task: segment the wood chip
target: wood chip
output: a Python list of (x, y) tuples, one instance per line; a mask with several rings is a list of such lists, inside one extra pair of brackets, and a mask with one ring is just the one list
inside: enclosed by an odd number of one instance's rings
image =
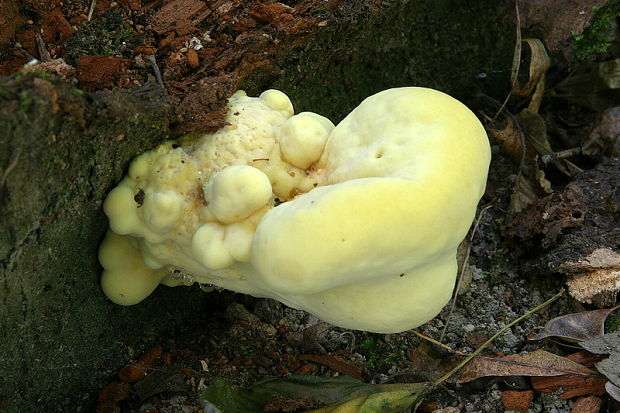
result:
[(338, 357), (325, 355), (306, 354), (299, 356), (299, 360), (310, 361), (319, 364), (325, 365), (335, 371), (359, 380), (363, 382), (362, 369), (354, 364)]
[(170, 31), (174, 30), (179, 34), (183, 33), (186, 34), (190, 28), (192, 28), (209, 15), (211, 11), (209, 10), (204, 2), (199, 0), (176, 0), (165, 5), (152, 17), (150, 21), (153, 31), (160, 35)]

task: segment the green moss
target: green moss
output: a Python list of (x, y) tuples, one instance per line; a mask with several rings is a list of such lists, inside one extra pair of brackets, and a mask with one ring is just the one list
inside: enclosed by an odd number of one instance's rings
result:
[(372, 372), (381, 371), (386, 371), (396, 362), (400, 359), (393, 351), (390, 345), (379, 339), (372, 337), (367, 337), (359, 346), (359, 352), (366, 357), (366, 368)]
[(122, 8), (115, 8), (95, 20), (88, 22), (84, 28), (78, 32), (65, 43), (65, 59), (69, 65), (76, 65), (79, 56), (88, 55), (131, 57), (131, 52), (133, 48), (141, 44), (142, 40), (141, 36), (134, 36), (130, 28), (124, 26), (124, 23), (127, 19)]
[(613, 39), (614, 30), (613, 22), (620, 14), (620, 0), (610, 0), (606, 5), (595, 10), (594, 15), (589, 26), (581, 34), (573, 36), (573, 53), (576, 59), (580, 61), (587, 60), (607, 51)]

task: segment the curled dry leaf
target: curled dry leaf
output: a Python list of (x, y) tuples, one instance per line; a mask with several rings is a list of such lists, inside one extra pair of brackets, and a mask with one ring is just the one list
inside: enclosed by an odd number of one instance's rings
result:
[(515, 121), (511, 116), (507, 116), (504, 124), (502, 124), (498, 121), (494, 121), (493, 124), (485, 126), (487, 130), (494, 140), (499, 144), (501, 148), (510, 158), (513, 163), (517, 165), (520, 164), (525, 152), (524, 145), (524, 138), (522, 133), (519, 128), (515, 125)]
[[(550, 59), (542, 42), (538, 39), (524, 39), (521, 41), (527, 43), (530, 49), (531, 53), (529, 71), (529, 78), (525, 85), (521, 86), (518, 79), (519, 65), (521, 54), (521, 47), (515, 48), (515, 58), (513, 61), (513, 68), (511, 76), (511, 84), (512, 88), (511, 93), (523, 96), (528, 96), (534, 91), (528, 109), (534, 112), (538, 112), (544, 91), (545, 87), (545, 74), (550, 66)], [(517, 56), (519, 60), (516, 61)]]
[(597, 377), (596, 373), (588, 368), (567, 358), (556, 355), (543, 350), (537, 350), (530, 353), (522, 354), (516, 354), (503, 357), (491, 358), (493, 357), (477, 357), (473, 359), (459, 371), (460, 372), (448, 381), (457, 383), (465, 383), (482, 377), (493, 376), (557, 376), (570, 374), (586, 378), (589, 377)]
[(566, 315), (554, 318), (546, 323), (542, 331), (529, 338), (529, 340), (540, 340), (549, 337), (557, 337), (572, 341), (584, 341), (604, 334), (604, 328), (606, 317), (620, 307), (620, 305), (615, 307), (607, 309), (588, 311)]

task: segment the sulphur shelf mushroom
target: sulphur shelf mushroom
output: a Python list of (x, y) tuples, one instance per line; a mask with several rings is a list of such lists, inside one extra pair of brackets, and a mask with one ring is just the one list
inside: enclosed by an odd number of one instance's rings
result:
[(146, 298), (160, 284), (171, 286), (198, 282), (256, 296), (273, 298), (289, 306), (309, 312), (337, 326), (382, 333), (398, 332), (413, 328), (433, 318), (450, 299), (457, 273), (456, 250), (468, 231), (485, 186), (490, 159), (489, 141), (479, 121), (463, 104), (441, 92), (425, 88), (409, 87), (385, 90), (366, 99), (335, 127), (329, 119), (308, 111), (294, 115), (290, 99), (284, 93), (270, 89), (255, 99), (238, 90), (228, 101), (227, 125), (211, 135), (189, 136), (162, 145), (133, 159), (126, 177), (106, 198), (104, 208), (111, 224), (98, 256), (104, 269), (101, 282), (105, 294), (115, 303), (132, 306)]

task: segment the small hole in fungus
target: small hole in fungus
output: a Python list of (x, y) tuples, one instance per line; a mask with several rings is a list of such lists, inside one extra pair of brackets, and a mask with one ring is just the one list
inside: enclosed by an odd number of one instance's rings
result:
[(398, 276), (403, 277), (404, 277), (404, 275), (406, 274), (402, 273)]
[(144, 189), (139, 189), (139, 190), (134, 196), (134, 201), (138, 204), (138, 208), (139, 208), (143, 205), (144, 201), (145, 195)]
[(382, 158), (383, 154), (381, 153), (377, 153), (375, 156), (376, 159), (378, 159)]

